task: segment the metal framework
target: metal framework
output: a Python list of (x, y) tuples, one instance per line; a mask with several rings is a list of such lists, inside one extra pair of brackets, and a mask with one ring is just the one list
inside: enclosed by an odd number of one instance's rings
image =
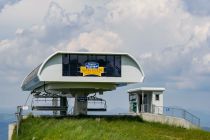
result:
[(96, 97), (96, 94), (95, 94), (92, 96), (87, 97), (87, 100), (89, 104), (100, 104), (103, 106), (100, 108), (87, 108), (87, 111), (107, 111), (107, 109), (106, 100), (105, 100), (101, 98)]
[[(31, 93), (33, 96), (31, 104), (31, 108), (32, 110), (43, 111), (66, 111), (68, 108), (68, 103), (65, 105), (58, 106), (58, 104), (56, 103), (53, 105), (54, 100), (55, 101), (57, 102), (60, 101), (61, 103), (61, 98), (64, 96), (60, 95), (54, 94), (47, 92), (46, 89), (44, 93), (42, 92), (38, 92), (34, 91)], [(45, 102), (45, 103), (47, 102), (52, 103), (52, 105), (50, 106), (39, 105), (35, 105), (35, 102), (39, 103), (41, 102)]]
[[(64, 111), (68, 110), (68, 104), (59, 106), (57, 105), (53, 105), (53, 101), (55, 99), (58, 101), (56, 102), (60, 101), (61, 103), (61, 98), (63, 97), (67, 98), (63, 95), (59, 94), (54, 94), (47, 92), (49, 91), (43, 90), (46, 92), (42, 92), (32, 91), (31, 93), (33, 96), (31, 104), (31, 108), (32, 110), (41, 111)], [(106, 100), (105, 100), (101, 98), (96, 97), (96, 92), (94, 95), (86, 97), (79, 97), (76, 99), (80, 102), (87, 102), (89, 104), (100, 104), (100, 107), (91, 107), (87, 108), (87, 111), (107, 111), (107, 109)], [(34, 103), (43, 103), (41, 102), (48, 103), (52, 103), (52, 105), (48, 106), (44, 105), (37, 105)]]

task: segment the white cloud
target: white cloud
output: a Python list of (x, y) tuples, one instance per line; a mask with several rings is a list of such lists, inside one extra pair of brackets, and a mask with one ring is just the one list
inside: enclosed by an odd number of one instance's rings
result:
[(41, 24), (43, 21), (43, 19), (48, 9), (48, 6), (51, 0), (20, 0), (19, 2), (13, 5), (7, 6), (4, 8), (0, 14), (0, 26), (1, 30), (0, 39), (10, 38), (10, 39), (14, 37), (14, 32), (15, 32), (17, 28), (29, 28), (34, 25), (37, 24)]
[[(141, 48), (141, 51), (146, 52), (144, 51), (149, 51), (153, 50), (154, 51), (159, 50), (170, 45), (175, 43), (179, 44), (188, 39), (191, 32), (185, 32), (186, 28), (186, 26), (182, 26), (182, 21), (187, 23), (184, 25), (192, 26), (188, 23), (191, 17), (185, 12), (183, 10), (180, 5), (179, 1), (173, 1), (161, 0), (155, 2), (151, 0), (143, 1), (133, 0), (135, 1), (128, 2), (124, 0), (120, 1), (115, 0), (108, 4), (108, 14), (107, 21), (110, 25), (116, 32), (120, 32), (121, 36), (128, 44), (126, 44), (128, 49), (126, 51), (132, 50), (130, 44), (134, 50)], [(180, 37), (183, 32), (185, 33), (184, 36)]]
[(114, 52), (119, 49), (122, 43), (122, 42), (118, 35), (117, 34), (110, 31), (98, 30), (97, 29), (93, 31), (88, 33), (81, 33), (78, 38), (71, 40), (68, 46), (68, 50), (71, 51), (85, 50), (86, 48), (88, 51), (99, 52), (103, 52), (110, 51)]
[(207, 54), (202, 57), (203, 63), (205, 65), (210, 66), (210, 53)]
[(3, 9), (7, 6), (12, 5), (20, 1), (21, 0), (1, 0), (0, 3), (0, 13), (2, 10)]
[[(175, 15), (173, 16), (177, 17), (176, 13), (181, 13), (183, 10), (179, 0), (156, 0), (156, 2), (155, 2), (151, 0), (145, 0), (143, 1), (135, 0), (128, 2), (125, 0), (117, 1), (119, 0), (112, 0), (108, 5), (109, 13), (108, 20), (110, 20), (113, 22), (120, 22), (124, 21), (128, 19), (131, 19), (131, 21), (136, 21), (132, 23), (138, 25), (136, 26), (140, 26), (142, 25), (141, 21), (145, 22), (145, 20), (149, 20), (153, 23), (155, 23), (157, 18), (158, 19), (163, 18), (167, 18), (169, 14), (170, 15)], [(137, 19), (140, 22), (136, 22)], [(173, 10), (176, 8), (176, 11)]]
[[(186, 11), (181, 0), (159, 0), (155, 2), (151, 0), (141, 1), (135, 0), (131, 1), (121, 0), (122, 1), (112, 0), (108, 5), (108, 15), (106, 20), (114, 31), (118, 33), (123, 41), (124, 39), (126, 51), (134, 50), (138, 49), (145, 53), (150, 52), (159, 51), (159, 50), (173, 46), (184, 46), (186, 42), (188, 45), (194, 47), (199, 45), (205, 41), (207, 34), (210, 21), (210, 17), (199, 17), (191, 15), (188, 11)], [(134, 54), (137, 51), (133, 51)], [(190, 45), (189, 40), (191, 43)]]
[[(193, 15), (186, 10), (183, 1), (179, 0), (161, 0), (155, 1), (149, 0), (141, 1), (135, 0), (131, 1), (121, 0), (122, 1), (113, 0), (108, 5), (108, 15), (106, 19), (107, 24), (112, 30), (117, 33), (123, 42), (123, 47), (120, 49), (131, 53), (138, 57), (143, 66), (146, 76), (146, 82), (149, 83), (153, 81), (159, 82), (166, 86), (170, 85), (170, 88), (177, 89), (199, 89), (200, 91), (201, 84), (196, 84), (196, 80), (203, 84), (206, 82), (207, 78), (201, 76), (208, 67), (203, 65), (194, 65), (193, 60), (194, 56), (200, 58), (201, 56), (207, 54), (209, 50), (208, 46), (210, 34), (210, 17), (201, 17)], [(200, 73), (198, 73), (198, 69), (200, 69)], [(209, 89), (203, 88), (207, 90)]]
[[(14, 32), (17, 28), (29, 28), (34, 25), (41, 24), (42, 24), (51, 2), (55, 2), (62, 6), (66, 8), (64, 9), (69, 13), (79, 13), (84, 7), (84, 5), (91, 5), (91, 7), (94, 7), (102, 5), (106, 1), (102, 1), (82, 0), (77, 1), (73, 0), (45, 0), (21, 0), (21, 1), (13, 5), (6, 6), (0, 14), (0, 26), (1, 30), (0, 39), (11, 38), (13, 38)], [(7, 2), (10, 1), (14, 1), (12, 0), (2, 0)]]
[[(95, 13), (93, 8), (85, 5), (83, 10), (79, 12), (71, 13), (66, 12), (59, 4), (53, 2), (49, 4), (49, 8), (42, 23), (43, 24), (34, 25), (27, 29), (21, 28), (17, 28), (14, 39), (6, 39), (0, 41), (0, 54), (1, 73), (2, 79), (10, 83), (13, 78), (13, 82), (22, 81), (23, 77), (29, 72), (36, 66), (40, 64), (47, 56), (54, 52), (58, 50), (67, 50), (68, 43), (71, 47), (76, 41), (78, 45), (90, 45), (90, 49), (97, 49), (96, 45), (97, 46), (103, 45), (101, 50), (106, 46), (114, 48), (114, 44), (119, 45), (120, 43), (118, 36), (110, 31), (102, 30), (92, 31), (97, 25), (97, 21), (95, 22), (93, 17)], [(75, 45), (74, 50), (80, 50), (82, 46), (78, 46), (77, 49)], [(92, 43), (90, 42), (93, 41), (92, 37), (97, 39)], [(80, 40), (87, 41), (82, 43), (81, 44)], [(8, 76), (8, 72), (10, 72), (10, 76)], [(7, 71), (8, 68), (11, 71)]]

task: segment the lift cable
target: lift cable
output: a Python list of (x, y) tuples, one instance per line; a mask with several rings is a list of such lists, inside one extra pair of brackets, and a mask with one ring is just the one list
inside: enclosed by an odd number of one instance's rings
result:
[(26, 106), (26, 105), (28, 101), (30, 96), (32, 95), (30, 94), (29, 94), (25, 102), (24, 106)]

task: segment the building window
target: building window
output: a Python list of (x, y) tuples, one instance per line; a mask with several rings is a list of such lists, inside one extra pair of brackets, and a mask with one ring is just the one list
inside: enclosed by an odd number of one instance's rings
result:
[(68, 54), (64, 54), (62, 58), (63, 64), (63, 76), (68, 76), (70, 71), (69, 66), (69, 55)]
[(159, 101), (159, 94), (155, 94), (155, 100), (158, 101)]
[[(69, 62), (71, 62), (67, 65), (69, 65), (70, 69), (69, 75), (67, 75), (66, 76), (70, 76), (70, 75), (73, 76), (77, 76), (78, 72), (78, 68), (77, 70), (78, 64), (78, 59), (77, 55), (71, 55), (69, 56), (70, 60)], [(66, 75), (62, 75), (64, 76)]]
[(134, 94), (130, 94), (129, 97), (129, 101), (136, 101), (136, 95)]
[[(119, 55), (98, 55), (92, 54), (94, 55), (88, 54), (63, 54), (62, 60), (63, 66), (63, 76), (82, 76), (84, 75), (80, 72), (80, 68), (86, 66), (86, 64), (90, 63), (94, 63), (98, 64), (99, 67), (104, 67), (104, 72), (100, 75), (103, 77), (121, 77), (121, 56)], [(87, 75), (90, 76), (96, 76), (94, 75)]]

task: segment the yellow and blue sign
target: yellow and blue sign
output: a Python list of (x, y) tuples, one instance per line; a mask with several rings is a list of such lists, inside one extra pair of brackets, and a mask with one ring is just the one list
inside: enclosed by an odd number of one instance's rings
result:
[(80, 69), (80, 73), (82, 73), (84, 77), (85, 76), (91, 75), (100, 76), (101, 78), (102, 74), (103, 72), (104, 74), (104, 67), (100, 67), (98, 63), (94, 62), (88, 62), (84, 64), (86, 65), (85, 66), (81, 66)]

